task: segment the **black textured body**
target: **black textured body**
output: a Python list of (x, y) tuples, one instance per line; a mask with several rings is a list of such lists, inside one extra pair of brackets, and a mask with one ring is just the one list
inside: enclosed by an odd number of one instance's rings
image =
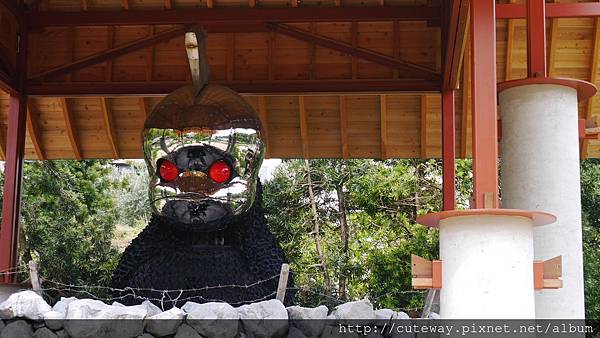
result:
[[(161, 217), (153, 216), (149, 224), (132, 242), (122, 255), (119, 265), (113, 274), (112, 287), (120, 289), (129, 288), (154, 290), (129, 290), (114, 293), (116, 297), (126, 296), (118, 301), (127, 305), (139, 304), (145, 299), (150, 299), (153, 303), (166, 309), (176, 306), (181, 307), (187, 300), (202, 303), (212, 301), (224, 301), (235, 306), (275, 297), (281, 265), (287, 261), (284, 254), (267, 228), (262, 209), (257, 201), (249, 211), (229, 221), (224, 230), (212, 232), (197, 232)], [(293, 292), (287, 291), (285, 302), (287, 306), (292, 302)], [(292, 286), (293, 282), (291, 277), (287, 286)], [(168, 292), (154, 291), (156, 290), (173, 290)], [(191, 289), (199, 290), (179, 292)], [(261, 199), (258, 193), (257, 200)]]

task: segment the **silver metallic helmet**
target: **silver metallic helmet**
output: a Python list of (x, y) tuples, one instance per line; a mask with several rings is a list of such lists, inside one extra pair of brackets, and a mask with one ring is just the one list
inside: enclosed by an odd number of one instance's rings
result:
[[(215, 230), (224, 224), (223, 220), (245, 212), (252, 206), (255, 198), (258, 173), (264, 156), (264, 146), (261, 140), (261, 123), (255, 111), (240, 95), (224, 86), (198, 83), (196, 75), (194, 85), (182, 87), (168, 95), (155, 107), (146, 120), (143, 135), (144, 156), (150, 173), (149, 195), (153, 213), (199, 230)], [(190, 34), (196, 34), (197, 42), (204, 43), (203, 34), (197, 32), (186, 34), (186, 46), (190, 55)], [(194, 72), (194, 58), (190, 57), (190, 63)], [(205, 66), (204, 74), (208, 73)]]

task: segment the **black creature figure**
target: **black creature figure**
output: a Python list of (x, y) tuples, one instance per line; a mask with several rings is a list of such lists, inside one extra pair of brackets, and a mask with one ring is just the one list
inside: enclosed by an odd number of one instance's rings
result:
[[(261, 123), (254, 109), (239, 95), (226, 87), (209, 84), (204, 32), (188, 32), (184, 38), (195, 85), (180, 88), (167, 96), (156, 106), (146, 120), (143, 136), (145, 158), (150, 174), (149, 194), (153, 213), (150, 223), (126, 249), (113, 276), (112, 287), (119, 290), (114, 293), (125, 305), (140, 304), (145, 298), (166, 309), (182, 305), (189, 300), (196, 302), (223, 301), (235, 306), (274, 297), (282, 264), (288, 261), (269, 231), (261, 204), (261, 189), (257, 174), (263, 159), (264, 147), (261, 137)], [(285, 302), (287, 306), (292, 302), (293, 292), (287, 292)], [(290, 277), (288, 286), (294, 285)]]

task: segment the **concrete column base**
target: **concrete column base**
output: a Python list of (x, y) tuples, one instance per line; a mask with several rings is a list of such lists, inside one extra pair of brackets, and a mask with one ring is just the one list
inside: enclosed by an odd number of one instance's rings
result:
[(444, 319), (535, 319), (535, 302), (533, 278), (533, 262), (534, 258), (533, 239), (533, 227), (555, 222), (555, 217), (549, 213), (499, 209), (473, 209), (461, 211), (448, 211), (426, 215), (418, 219), (419, 223), (429, 226), (438, 226), (440, 231), (440, 260), (442, 260), (442, 286), (440, 294), (440, 316)]

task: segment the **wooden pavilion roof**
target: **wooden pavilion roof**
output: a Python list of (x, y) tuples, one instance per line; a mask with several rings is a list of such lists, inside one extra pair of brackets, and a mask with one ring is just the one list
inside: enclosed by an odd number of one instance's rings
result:
[[(441, 75), (443, 62), (440, 1), (421, 0), (216, 0), (42, 0), (32, 5), (29, 17), (28, 84), (29, 97), (25, 159), (141, 158), (141, 129), (146, 115), (165, 94), (191, 81), (183, 40), (186, 25), (199, 21), (208, 31), (208, 49), (212, 81), (227, 85), (240, 92), (259, 112), (267, 127), (268, 156), (276, 158), (313, 157), (360, 158), (428, 158), (441, 156)], [(548, 18), (548, 67), (550, 76), (582, 79), (598, 84), (598, 54), (600, 43), (600, 18)], [(497, 81), (527, 77), (525, 19), (497, 19)], [(470, 57), (465, 57), (460, 69), (460, 89), (456, 96), (456, 150), (460, 158), (471, 155), (470, 88)], [(0, 10), (0, 58), (8, 75), (15, 65), (16, 21), (11, 13), (9, 0), (3, 0)], [(0, 159), (5, 155), (8, 94), (0, 91)], [(600, 114), (600, 102), (595, 98), (580, 104), (580, 116), (586, 118)], [(582, 156), (600, 158), (600, 140), (582, 142)]]

